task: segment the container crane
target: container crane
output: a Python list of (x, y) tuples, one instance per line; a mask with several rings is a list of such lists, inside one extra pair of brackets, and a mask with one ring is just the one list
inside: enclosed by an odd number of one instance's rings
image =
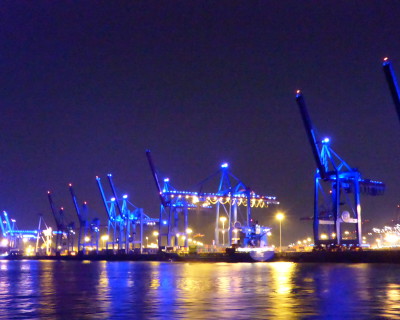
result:
[(118, 250), (121, 250), (122, 246), (122, 240), (121, 233), (122, 235), (121, 225), (123, 228), (123, 222), (121, 216), (117, 214), (115, 199), (114, 197), (109, 200), (106, 199), (103, 187), (102, 186), (100, 177), (96, 176), (96, 181), (107, 213), (108, 219), (108, 239), (109, 239), (106, 243), (106, 248), (108, 251), (108, 245), (111, 244), (113, 250), (117, 244)]
[[(129, 243), (131, 224), (128, 214), (126, 211), (121, 209), (120, 200), (117, 195), (113, 181), (112, 176), (112, 174), (108, 174), (107, 176), (109, 183), (113, 196), (114, 202), (117, 210), (119, 214), (120, 220), (119, 218), (120, 224), (119, 229), (120, 233), (119, 235), (120, 243), (122, 244), (120, 249), (121, 249), (125, 251), (125, 253), (128, 253), (129, 249)], [(126, 203), (125, 201), (127, 197), (125, 194), (123, 197), (124, 204), (123, 204), (126, 209)]]
[[(99, 177), (96, 177), (97, 184), (108, 215), (108, 238), (112, 239), (113, 249), (118, 244), (118, 252), (128, 254), (131, 249), (135, 250), (139, 249), (142, 253), (143, 245), (143, 230), (145, 226), (155, 225), (155, 219), (153, 219), (144, 213), (142, 208), (139, 208), (132, 204), (128, 199), (128, 195), (125, 194), (121, 197), (118, 196), (113, 180), (112, 174), (107, 175), (113, 197), (109, 201), (107, 200)], [(139, 226), (139, 230), (137, 233), (137, 226)], [(136, 247), (137, 244), (139, 248)]]
[(48, 198), (52, 213), (55, 220), (57, 229), (56, 234), (55, 249), (56, 255), (59, 255), (61, 251), (63, 239), (63, 235), (66, 230), (66, 226), (64, 220), (64, 211), (62, 207), (58, 212), (57, 212), (52, 196), (51, 192), (49, 191), (46, 193), (48, 194)]
[(3, 237), (7, 238), (8, 245), (7, 245), (9, 249), (22, 249), (22, 239), (37, 239), (39, 236), (39, 230), (22, 230), (18, 229), (15, 219), (9, 217), (8, 212), (4, 211), (0, 213), (1, 230)]
[[(330, 140), (326, 138), (322, 140), (318, 139), (307, 109), (303, 95), (299, 89), (296, 95), (296, 99), (311, 148), (317, 168), (314, 178), (314, 217), (313, 226), (315, 250), (340, 250), (344, 244), (357, 250), (361, 245), (362, 241), (362, 219), (361, 212), (360, 193), (374, 196), (383, 194), (386, 186), (381, 182), (368, 179), (362, 179), (361, 174), (358, 170), (350, 167), (330, 146)], [(354, 229), (353, 231), (343, 230), (345, 226)]]
[[(159, 247), (163, 244), (162, 240), (165, 236), (167, 246), (171, 246), (172, 240), (174, 237), (174, 245), (178, 247), (179, 241), (179, 236), (182, 235), (185, 237), (185, 247), (188, 247), (188, 236), (187, 232), (188, 228), (188, 211), (189, 203), (186, 198), (193, 193), (184, 191), (179, 192), (171, 186), (169, 178), (164, 178), (164, 184), (162, 190), (159, 180), (157, 172), (154, 165), (150, 150), (146, 150), (146, 155), (159, 196), (161, 204), (160, 207), (159, 224), (158, 241)], [(184, 220), (183, 230), (181, 230), (179, 217), (181, 212), (183, 212)]]
[[(256, 207), (266, 208), (271, 204), (279, 204), (275, 197), (265, 196), (258, 195), (248, 187), (230, 172), (227, 163), (222, 164), (220, 170), (202, 181), (194, 187), (199, 191), (180, 191), (173, 188), (168, 178), (164, 179), (163, 189), (161, 187), (149, 149), (146, 154), (160, 198), (161, 205), (159, 223), (159, 244), (161, 244), (162, 237), (167, 237), (167, 245), (171, 246), (171, 239), (175, 236), (175, 245), (178, 245), (178, 238), (180, 234), (185, 237), (185, 247), (188, 246), (188, 211), (195, 209), (216, 207), (215, 244), (220, 246), (219, 239), (219, 234), (222, 231), (224, 236), (226, 229), (228, 232), (228, 245), (233, 243), (233, 231), (237, 232), (241, 231), (244, 234), (243, 241), (244, 246), (256, 243), (266, 246), (267, 242), (266, 236), (270, 229), (259, 225), (253, 222), (251, 215), (251, 208)], [(220, 174), (218, 190), (215, 192), (204, 192), (204, 188), (206, 183)], [(246, 218), (240, 222), (238, 220), (238, 206), (246, 206)], [(227, 229), (223, 224), (223, 229), (219, 228), (221, 216), (227, 223)], [(179, 214), (183, 212), (183, 227), (180, 222)], [(224, 210), (223, 214), (220, 210)], [(237, 241), (237, 234), (235, 238)]]
[[(258, 243), (258, 247), (262, 242), (265, 247), (267, 244), (267, 238), (270, 228), (258, 225), (252, 217), (252, 208), (258, 207), (262, 208), (266, 208), (270, 205), (278, 205), (279, 203), (274, 196), (263, 196), (257, 195), (254, 191), (231, 172), (228, 163), (223, 163), (218, 171), (202, 181), (196, 186), (199, 188), (198, 195), (199, 201), (205, 201), (205, 205), (214, 205), (216, 208), (215, 233), (215, 244), (220, 246), (219, 235), (222, 232), (224, 236), (226, 229), (228, 234), (228, 245), (237, 243), (238, 239), (243, 238), (241, 244), (246, 247), (252, 244)], [(219, 177), (218, 190), (212, 193), (203, 191), (205, 184), (215, 177)], [(245, 217), (238, 218), (238, 211), (239, 207), (246, 207), (246, 212)], [(222, 230), (220, 227), (220, 218), (227, 220), (227, 229), (224, 224)], [(238, 232), (242, 232), (243, 236), (239, 237)], [(237, 233), (234, 236), (233, 232)]]
[[(82, 211), (80, 208), (72, 185), (70, 182), (69, 187), (70, 193), (78, 219), (79, 223), (78, 248), (78, 252), (86, 253), (86, 248), (88, 245), (92, 248), (95, 248), (96, 252), (98, 252), (99, 244), (99, 234), (100, 224), (99, 219), (95, 218), (90, 224), (88, 218), (88, 209), (87, 204), (85, 201), (82, 206)], [(89, 238), (89, 241), (86, 240)]]

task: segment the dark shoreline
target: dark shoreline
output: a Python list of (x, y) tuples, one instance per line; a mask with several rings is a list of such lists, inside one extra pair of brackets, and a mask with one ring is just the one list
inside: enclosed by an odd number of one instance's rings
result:
[[(53, 256), (11, 256), (4, 258), (8, 260), (40, 260), (81, 261), (85, 260), (92, 261), (157, 261), (180, 262), (227, 262), (231, 263), (238, 262), (256, 262), (246, 253), (210, 253), (188, 254), (179, 254), (171, 252), (158, 252), (160, 253), (142, 254), (102, 254)], [(275, 253), (275, 257), (268, 261), (273, 262), (281, 261), (303, 263), (400, 263), (400, 250), (370, 250), (357, 252), (350, 251), (338, 252), (289, 252)]]

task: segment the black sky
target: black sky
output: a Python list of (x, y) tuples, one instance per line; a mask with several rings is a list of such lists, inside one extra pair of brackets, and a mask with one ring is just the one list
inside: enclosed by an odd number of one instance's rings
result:
[(314, 163), (295, 100), (295, 89), (303, 90), (313, 121), (321, 136), (330, 135), (333, 147), (352, 167), (358, 167), (364, 177), (384, 181), (388, 187), (384, 197), (363, 198), (363, 214), (379, 226), (395, 216), (400, 192), (400, 127), (381, 67), (383, 56), (391, 57), (400, 76), (400, 1), (295, 1), (5, 1), (0, 7), (0, 65), (1, 75), (0, 98), (0, 200), (1, 208), (17, 219), (19, 228), (36, 228), (39, 213), (44, 214), (46, 221), (54, 225), (46, 195), (47, 190), (53, 190), (57, 205), (63, 205), (72, 218), (73, 209), (66, 185), (72, 181), (79, 199), (88, 201), (104, 224), (106, 217), (95, 182), (95, 175), (103, 176), (112, 171), (119, 192), (128, 192), (132, 202), (153, 217), (158, 217), (158, 198), (145, 156), (145, 149), (150, 148), (159, 171), (170, 178), (177, 189), (187, 189), (218, 169), (221, 162), (228, 161), (233, 172), (260, 194), (277, 195), (282, 205), (266, 212), (265, 222), (276, 228), (272, 215), (278, 208), (287, 214), (285, 243), (311, 233), (311, 224), (298, 219), (312, 214)]

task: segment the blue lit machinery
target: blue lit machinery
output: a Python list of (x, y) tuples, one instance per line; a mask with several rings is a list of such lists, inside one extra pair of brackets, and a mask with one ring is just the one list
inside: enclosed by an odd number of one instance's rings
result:
[(81, 209), (79, 206), (78, 201), (71, 183), (69, 185), (69, 189), (70, 193), (78, 219), (79, 223), (78, 246), (78, 252), (86, 253), (86, 247), (88, 247), (92, 250), (94, 249), (97, 254), (99, 246), (100, 221), (98, 218), (94, 218), (90, 224), (88, 217), (88, 207), (86, 202), (83, 203)]
[(383, 64), (383, 68), (389, 87), (396, 109), (398, 115), (399, 121), (400, 119), (400, 93), (395, 73), (393, 69), (392, 64), (388, 58), (384, 58)]
[(2, 235), (8, 242), (8, 249), (19, 249), (21, 245), (21, 240), (24, 238), (33, 239), (31, 238), (37, 239), (39, 236), (39, 230), (19, 230), (16, 224), (16, 220), (9, 217), (8, 213), (4, 210), (0, 215), (0, 222)]
[[(160, 228), (160, 234), (167, 234), (167, 242), (170, 247), (171, 243), (171, 239), (174, 238), (174, 245), (179, 246), (179, 237), (184, 237), (184, 246), (188, 248), (188, 214), (189, 208), (194, 208), (197, 206), (189, 201), (189, 199), (194, 196), (196, 200), (196, 196), (192, 192), (184, 191), (179, 191), (172, 187), (169, 177), (164, 180), (163, 188), (161, 192), (162, 197), (165, 198), (166, 206), (161, 206), (160, 223), (161, 227), (165, 226), (167, 233), (163, 232), (163, 228)], [(183, 226), (180, 219), (180, 218), (183, 214)]]
[[(199, 183), (199, 192), (197, 193), (198, 201), (201, 202), (203, 207), (215, 206), (216, 210), (215, 237), (215, 244), (220, 246), (219, 234), (226, 231), (220, 228), (221, 215), (227, 219), (228, 246), (232, 244), (239, 238), (237, 234), (239, 231), (244, 235), (242, 245), (247, 246), (259, 246), (267, 245), (267, 238), (270, 228), (260, 226), (257, 222), (253, 222), (252, 213), (252, 208), (266, 208), (270, 205), (278, 205), (279, 203), (274, 196), (260, 196), (253, 191), (247, 186), (230, 171), (228, 163), (223, 163), (218, 171), (206, 179)], [(207, 193), (203, 191), (205, 184), (214, 177), (220, 175), (218, 190), (214, 193)], [(245, 218), (240, 219), (238, 216), (238, 208), (242, 206), (246, 208)]]
[[(186, 191), (178, 191), (174, 188), (172, 186), (169, 179), (165, 178), (163, 181), (163, 188), (161, 188), (157, 172), (152, 159), (150, 150), (146, 150), (146, 154), (161, 202), (159, 220), (159, 226), (158, 243), (161, 247), (164, 243), (163, 239), (166, 239), (165, 243), (168, 247), (172, 245), (172, 239), (174, 239), (174, 245), (179, 246), (179, 237), (184, 236), (184, 246), (188, 248), (188, 213), (189, 207), (193, 208), (197, 207), (195, 203), (197, 198), (197, 193)], [(183, 226), (179, 216), (183, 215)], [(191, 199), (195, 199), (192, 203)]]
[(107, 250), (110, 243), (113, 249), (117, 245), (118, 250), (121, 250), (122, 246), (123, 221), (122, 217), (117, 214), (117, 210), (116, 205), (115, 198), (113, 197), (109, 200), (106, 199), (104, 191), (102, 186), (100, 177), (96, 176), (96, 180), (108, 217), (108, 236), (109, 240), (107, 242)]
[(352, 168), (340, 157), (331, 149), (329, 139), (318, 140), (307, 109), (302, 93), (297, 90), (296, 100), (299, 107), (303, 122), (317, 167), (315, 176), (314, 199), (314, 219), (313, 223), (314, 241), (317, 249), (324, 247), (333, 249), (338, 246), (346, 245), (354, 248), (361, 246), (362, 238), (362, 222), (360, 198), (360, 193), (374, 196), (384, 194), (385, 186), (382, 182), (366, 179), (362, 179), (360, 172), (356, 169)]
[[(263, 208), (267, 207), (271, 204), (279, 204), (275, 197), (264, 196), (260, 196), (255, 193), (229, 171), (228, 164), (224, 163), (218, 171), (198, 184), (199, 192), (185, 191), (179, 191), (172, 187), (169, 179), (164, 179), (164, 183), (162, 189), (149, 150), (146, 153), (156, 186), (159, 193), (161, 203), (159, 223), (159, 243), (161, 246), (164, 236), (169, 247), (174, 237), (174, 245), (178, 245), (179, 236), (182, 235), (185, 239), (184, 246), (188, 246), (188, 236), (187, 232), (188, 224), (188, 211), (199, 207), (206, 208), (216, 207), (215, 244), (220, 246), (219, 239), (219, 233), (226, 231), (219, 228), (220, 222), (219, 220), (222, 215), (227, 217), (228, 245), (232, 244), (233, 238), (237, 239), (237, 235), (234, 237), (232, 232), (242, 232), (244, 235), (244, 245), (254, 243), (254, 240), (260, 244), (260, 240), (266, 244), (266, 235), (270, 229), (262, 227), (257, 224), (252, 222), (251, 213), (251, 208), (258, 207)], [(220, 173), (219, 186), (217, 192), (203, 192), (205, 184)], [(238, 206), (246, 206), (246, 218), (240, 222), (238, 218)], [(180, 215), (183, 214), (183, 225), (181, 222)]]
[[(142, 208), (138, 208), (131, 203), (128, 199), (128, 195), (123, 195), (122, 197), (118, 197), (111, 174), (108, 174), (107, 176), (112, 194), (113, 195), (108, 201), (105, 195), (100, 178), (96, 177), (97, 184), (108, 216), (108, 239), (106, 247), (111, 244), (113, 249), (117, 246), (118, 252), (130, 253), (128, 252), (137, 248), (142, 252), (143, 247), (143, 232), (145, 226), (152, 226), (156, 224), (156, 219), (152, 219), (144, 213)], [(136, 231), (138, 227), (140, 231)]]
[[(55, 246), (55, 250), (56, 254), (60, 254), (60, 252), (65, 250), (69, 251), (73, 251), (74, 243), (74, 223), (72, 222), (67, 225), (65, 221), (65, 214), (62, 206), (59, 211), (57, 211), (50, 191), (48, 191), (48, 198), (52, 213), (56, 223), (57, 231), (52, 231), (56, 236)], [(66, 241), (63, 240), (66, 239)]]

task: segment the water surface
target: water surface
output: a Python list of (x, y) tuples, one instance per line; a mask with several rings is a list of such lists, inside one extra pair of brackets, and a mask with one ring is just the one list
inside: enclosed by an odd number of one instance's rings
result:
[(0, 263), (0, 300), (1, 306), (0, 319), (286, 319), (400, 319), (400, 265), (394, 264), (300, 264), (283, 262), (269, 263), (179, 263), (155, 262), (21, 261), (2, 261)]

